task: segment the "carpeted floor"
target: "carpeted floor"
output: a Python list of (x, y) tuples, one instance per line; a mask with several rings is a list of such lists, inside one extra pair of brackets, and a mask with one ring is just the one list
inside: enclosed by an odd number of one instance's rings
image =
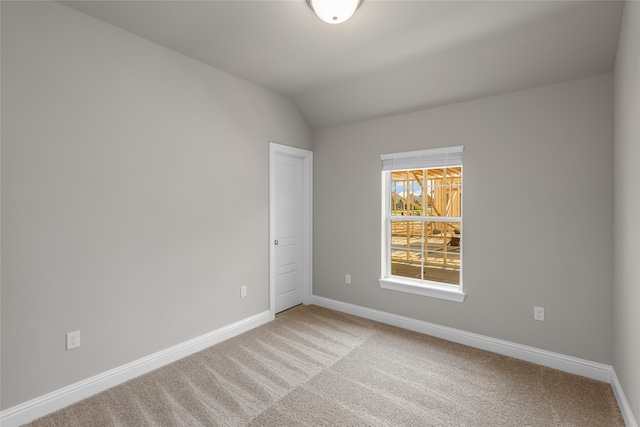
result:
[(625, 426), (609, 384), (573, 375), (315, 306), (299, 306), (278, 315), (275, 321), (118, 386), (33, 422), (29, 426), (328, 426), (593, 426), (604, 427)]

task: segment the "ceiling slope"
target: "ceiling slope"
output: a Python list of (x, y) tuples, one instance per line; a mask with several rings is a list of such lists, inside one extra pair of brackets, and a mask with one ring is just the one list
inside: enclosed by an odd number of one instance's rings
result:
[(340, 25), (328, 25), (317, 19), (303, 0), (211, 1), (166, 0), (124, 1), (90, 1), (61, 2), (68, 6), (292, 99), (312, 129), (325, 128), (359, 121), (610, 72), (613, 68), (623, 6), (620, 1), (432, 1), (366, 0), (350, 21)]

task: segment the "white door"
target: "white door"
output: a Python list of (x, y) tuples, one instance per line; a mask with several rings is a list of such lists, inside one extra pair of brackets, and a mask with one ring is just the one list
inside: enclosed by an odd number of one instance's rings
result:
[(274, 314), (305, 302), (305, 285), (309, 279), (310, 262), (309, 258), (310, 230), (306, 229), (310, 226), (308, 218), (310, 198), (308, 186), (308, 159), (310, 151), (272, 144), (270, 164), (271, 172), (270, 194), (271, 228), (271, 283), (273, 295)]

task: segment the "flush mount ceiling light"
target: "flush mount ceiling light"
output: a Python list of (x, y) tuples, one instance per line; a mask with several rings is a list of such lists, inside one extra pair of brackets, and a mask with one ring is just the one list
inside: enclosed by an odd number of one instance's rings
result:
[(360, 6), (364, 0), (305, 0), (310, 7), (320, 19), (330, 24), (338, 24), (344, 22), (349, 19)]

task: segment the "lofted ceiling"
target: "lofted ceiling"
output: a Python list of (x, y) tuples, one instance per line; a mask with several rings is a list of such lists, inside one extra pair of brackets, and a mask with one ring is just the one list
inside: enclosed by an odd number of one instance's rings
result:
[(324, 128), (528, 88), (611, 72), (614, 64), (623, 6), (620, 1), (560, 1), (536, 0), (488, 1), (366, 0), (351, 20), (339, 25), (329, 25), (317, 19), (304, 0), (172, 0), (110, 1), (76, 0), (61, 3), (260, 86), (291, 98), (312, 129)]

